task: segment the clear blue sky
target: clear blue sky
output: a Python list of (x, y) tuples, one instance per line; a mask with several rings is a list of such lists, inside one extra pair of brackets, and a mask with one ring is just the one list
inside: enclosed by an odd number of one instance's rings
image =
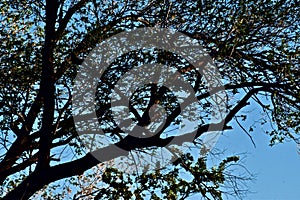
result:
[(247, 199), (264, 200), (268, 199), (273, 200), (277, 199), (284, 200), (295, 200), (300, 199), (300, 156), (297, 152), (297, 147), (295, 143), (289, 142), (281, 144), (278, 144), (272, 147), (268, 146), (269, 137), (265, 134), (256, 129), (253, 134), (256, 145), (255, 149), (247, 135), (242, 132), (234, 131), (228, 132), (221, 136), (219, 143), (215, 146), (219, 148), (226, 147), (228, 155), (244, 152), (247, 152), (247, 157), (243, 160), (249, 171), (257, 176), (255, 181), (249, 183), (249, 188), (253, 193), (248, 195)]
[[(227, 149), (225, 155), (229, 156), (244, 153), (246, 153), (245, 157), (243, 161), (248, 170), (257, 176), (254, 181), (249, 183), (249, 189), (252, 193), (243, 199), (250, 200), (296, 200), (300, 199), (300, 156), (297, 151), (297, 145), (293, 142), (287, 142), (270, 147), (269, 144), (270, 137), (263, 132), (259, 126), (252, 133), (253, 139), (256, 145), (256, 149), (249, 138), (239, 127), (234, 127), (233, 131), (227, 131), (220, 138), (216, 146), (219, 149)], [(254, 111), (248, 115), (247, 124), (259, 117), (258, 111)], [(234, 199), (233, 197), (229, 197), (229, 199)], [(197, 199), (195, 197), (190, 199)]]
[[(255, 148), (249, 137), (233, 120), (231, 124), (233, 128), (232, 130), (224, 132), (220, 137), (214, 149), (225, 150), (224, 154), (220, 159), (227, 157), (225, 156), (241, 155), (242, 162), (249, 172), (255, 175), (255, 179), (248, 182), (249, 190), (248, 196), (242, 199), (249, 200), (300, 200), (300, 151), (298, 152), (299, 148), (296, 143), (292, 141), (274, 145), (273, 147), (269, 146), (270, 136), (267, 135), (264, 130), (271, 128), (269, 122), (264, 125), (257, 124), (253, 132), (250, 133), (255, 143), (256, 147)], [(263, 113), (258, 105), (252, 100), (249, 105), (242, 109), (237, 115), (244, 114), (248, 116), (245, 122), (240, 121), (240, 122), (246, 130), (249, 130), (249, 126), (262, 117)], [(198, 200), (199, 196), (195, 195), (188, 199), (191, 200)], [(236, 199), (233, 197), (229, 196), (228, 199)], [(243, 172), (241, 168), (236, 172)], [(220, 162), (220, 160), (216, 160), (216, 164)]]

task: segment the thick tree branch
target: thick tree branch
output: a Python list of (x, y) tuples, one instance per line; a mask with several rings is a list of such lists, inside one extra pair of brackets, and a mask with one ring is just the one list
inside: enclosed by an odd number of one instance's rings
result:
[(54, 50), (55, 26), (59, 4), (58, 0), (47, 0), (46, 3), (46, 17), (45, 38), (45, 42), (44, 47), (42, 53), (42, 61), (43, 65), (42, 70), (42, 75), (40, 91), (44, 100), (44, 107), (42, 117), (42, 123), (40, 140), (39, 151), (39, 160), (37, 164), (36, 170), (49, 167), (50, 159), (50, 152), (52, 141), (53, 136), (53, 132), (52, 125), (54, 121), (55, 98), (54, 61)]
[[(68, 177), (82, 174), (83, 172), (100, 163), (106, 161), (122, 156), (127, 155), (129, 151), (141, 148), (154, 147), (164, 147), (175, 144), (180, 145), (184, 142), (189, 141), (193, 141), (197, 135), (200, 135), (205, 132), (210, 128), (213, 131), (220, 130), (224, 130), (224, 127), (219, 124), (212, 124), (210, 125), (206, 125), (199, 127), (198, 131), (175, 137), (173, 136), (168, 138), (162, 139), (157, 135), (147, 138), (138, 138), (128, 135), (121, 141), (117, 143), (92, 152), (81, 158), (67, 163), (61, 164), (51, 167), (47, 169), (45, 168), (35, 172), (30, 175), (18, 186), (10, 193), (3, 198), (3, 200), (12, 199), (25, 199), (30, 197), (34, 193), (32, 192), (41, 189), (45, 185), (57, 180)], [(96, 159), (94, 156), (102, 159), (100, 160)], [(34, 181), (37, 177), (39, 179)]]
[(38, 158), (38, 155), (36, 154), (34, 155), (30, 158), (29, 158), (21, 163), (16, 165), (17, 166), (14, 166), (10, 168), (3, 170), (1, 170), (0, 175), (0, 184), (3, 184), (3, 182), (6, 178), (7, 177), (18, 172), (20, 172), (20, 171), (25, 169), (34, 163), (37, 162)]

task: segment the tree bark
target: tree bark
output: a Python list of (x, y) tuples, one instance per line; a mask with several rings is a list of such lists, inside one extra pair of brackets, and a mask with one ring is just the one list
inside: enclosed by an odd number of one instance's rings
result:
[(45, 41), (43, 50), (42, 55), (42, 70), (41, 87), (40, 89), (44, 104), (42, 118), (42, 123), (40, 141), (39, 158), (36, 169), (45, 168), (49, 167), (50, 159), (50, 152), (53, 135), (53, 130), (52, 126), (54, 119), (55, 96), (54, 73), (54, 49), (55, 41), (54, 43), (55, 33), (55, 27), (59, 2), (56, 0), (47, 0), (46, 3), (46, 18), (45, 37)]

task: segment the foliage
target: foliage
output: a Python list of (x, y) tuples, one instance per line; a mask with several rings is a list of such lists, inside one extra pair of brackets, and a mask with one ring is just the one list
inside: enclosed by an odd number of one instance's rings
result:
[[(225, 126), (219, 131), (225, 131), (233, 124), (238, 124), (249, 136), (254, 127), (267, 123), (273, 128), (264, 131), (270, 135), (270, 145), (289, 139), (297, 141), (300, 128), (299, 46), (300, 16), (299, 7), (296, 0), (265, 0), (255, 1), (251, 0), (201, 1), (160, 0), (124, 1), (102, 0), (72, 0), (18, 1), (2, 0), (0, 4), (0, 37), (2, 46), (0, 52), (0, 167), (1, 196), (5, 199), (27, 199), (52, 182), (69, 177), (78, 176), (99, 163), (92, 155), (87, 153), (77, 136), (71, 112), (72, 84), (82, 61), (97, 44), (118, 33), (140, 27), (161, 27), (176, 30), (197, 40), (211, 56), (220, 71), (226, 92), (230, 97), (227, 114), (224, 119)], [(199, 131), (195, 140), (207, 131), (206, 127), (210, 125), (208, 113), (210, 98), (199, 74), (189, 68), (189, 64), (176, 56), (156, 49), (146, 51), (138, 51), (124, 56), (111, 65), (99, 83), (96, 108), (100, 123), (111, 122), (112, 126), (104, 127), (105, 134), (113, 138), (123, 133), (110, 119), (111, 110), (109, 96), (114, 85), (126, 71), (141, 63), (159, 63), (175, 66), (192, 86), (200, 103), (199, 108), (203, 110), (200, 114)], [(223, 183), (223, 166), (227, 161), (210, 170), (205, 169), (205, 160), (190, 161), (186, 158), (180, 163), (176, 163), (173, 170), (134, 177), (128, 177), (112, 168), (103, 174), (102, 181), (111, 186), (112, 195), (120, 195), (116, 189), (128, 187), (125, 182), (146, 185), (152, 182), (161, 190), (163, 196), (172, 198), (189, 195), (187, 188), (192, 192), (199, 192), (205, 196), (208, 191), (212, 197), (220, 198), (221, 194), (218, 185)], [(142, 125), (147, 124), (149, 109), (158, 99), (168, 110), (169, 126), (177, 126), (178, 102), (170, 92), (152, 85), (141, 88), (131, 100), (133, 114), (138, 108), (144, 111), (142, 117), (136, 114), (134, 119)], [(255, 102), (264, 114), (253, 126), (245, 129), (242, 122), (248, 117), (241, 112), (250, 104)], [(181, 169), (209, 175), (207, 182), (201, 182), (195, 175), (191, 184), (176, 176)], [(143, 138), (137, 141), (126, 135), (117, 144), (143, 145)], [(127, 189), (122, 195), (141, 195), (143, 191)], [(157, 185), (160, 180), (172, 190), (167, 190), (164, 185)], [(157, 147), (161, 138), (153, 137)], [(122, 177), (123, 185), (116, 181), (118, 177)], [(189, 169), (185, 168), (183, 163), (188, 164)], [(101, 190), (99, 195), (106, 191)]]

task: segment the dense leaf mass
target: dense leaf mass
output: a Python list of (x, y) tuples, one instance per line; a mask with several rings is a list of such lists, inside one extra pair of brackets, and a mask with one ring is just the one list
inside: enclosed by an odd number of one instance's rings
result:
[[(297, 0), (216, 0), (186, 0), (127, 0), (123, 1), (105, 0), (65, 0), (21, 1), (1, 0), (0, 5), (0, 127), (0, 196), (4, 199), (27, 199), (31, 196), (49, 198), (53, 197), (96, 198), (126, 198), (181, 199), (197, 193), (208, 199), (221, 199), (227, 191), (220, 189), (234, 176), (226, 176), (226, 166), (237, 160), (237, 157), (230, 157), (211, 169), (206, 167), (206, 158), (194, 158), (190, 155), (183, 155), (174, 163), (165, 168), (155, 172), (130, 176), (113, 168), (109, 168), (104, 172), (100, 162), (87, 152), (77, 135), (72, 114), (72, 85), (82, 62), (97, 44), (121, 32), (143, 27), (167, 28), (184, 34), (196, 40), (211, 57), (221, 74), (224, 87), (229, 99), (226, 114), (223, 119), (224, 126), (218, 131), (225, 131), (235, 124), (250, 136), (254, 128), (259, 126), (269, 135), (271, 145), (288, 140), (299, 141), (300, 123), (300, 74), (299, 70), (300, 22), (300, 10)], [(167, 88), (152, 83), (140, 88), (131, 96), (129, 108), (132, 120), (143, 126), (149, 125), (149, 114), (151, 106), (158, 104), (166, 110), (167, 122), (161, 131), (147, 140), (143, 138), (136, 139), (122, 131), (112, 117), (111, 98), (112, 90), (123, 75), (134, 67), (147, 63), (158, 63), (175, 68), (194, 89), (199, 105), (199, 128), (193, 142), (198, 147), (199, 137), (208, 131), (207, 127), (212, 124), (210, 120), (212, 98), (201, 76), (186, 59), (169, 52), (154, 48), (133, 51), (115, 60), (105, 72), (99, 81), (95, 97), (97, 101), (95, 107), (99, 123), (107, 137), (114, 143), (126, 150), (143, 152), (155, 147), (160, 147), (171, 137), (166, 134), (168, 128), (180, 125), (179, 99)], [(261, 110), (262, 115), (256, 119), (248, 119), (244, 111), (256, 107)], [(183, 170), (193, 177), (188, 181), (179, 175)], [(68, 187), (57, 188), (61, 182), (69, 183)], [(250, 127), (243, 123), (246, 119), (253, 121)], [(239, 193), (236, 187), (232, 186), (233, 194)], [(214, 92), (217, 96), (220, 88), (215, 88)], [(87, 187), (88, 182), (95, 186)], [(87, 115), (90, 113), (79, 113), (79, 115)]]

